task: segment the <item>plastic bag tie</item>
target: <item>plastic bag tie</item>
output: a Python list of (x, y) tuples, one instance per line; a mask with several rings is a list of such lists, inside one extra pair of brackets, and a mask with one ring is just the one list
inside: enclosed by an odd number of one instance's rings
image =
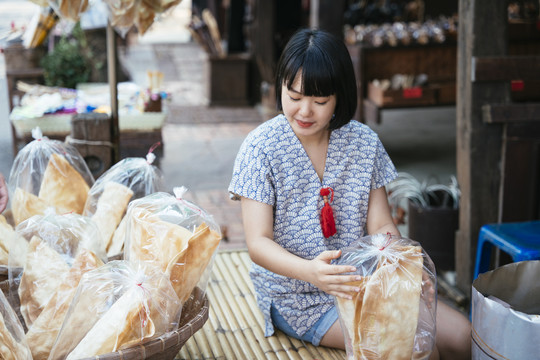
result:
[(184, 186), (180, 186), (182, 187), (175, 187), (173, 190), (175, 196), (178, 201), (182, 202), (183, 206), (184, 205), (191, 210), (200, 215), (204, 214), (203, 213), (200, 209), (193, 205), (189, 202), (183, 199), (183, 195), (187, 192), (187, 188)]
[(40, 128), (41, 127), (36, 127), (32, 129), (32, 137), (36, 140), (40, 141), (43, 137), (43, 134)]
[(151, 146), (146, 156), (146, 159), (148, 164), (152, 164), (154, 161), (156, 157), (154, 153), (153, 155), (153, 152), (157, 147), (161, 145), (161, 143), (162, 142), (158, 141)]
[(151, 299), (150, 292), (144, 285), (144, 280), (140, 279), (139, 278), (136, 282), (136, 286), (139, 287), (142, 292), (142, 297), (141, 301), (143, 304), (143, 310), (141, 316), (141, 328), (145, 328), (147, 325), (148, 321), (150, 317), (150, 304), (149, 304)]
[(392, 234), (389, 232), (387, 232), (387, 238), (385, 242), (382, 247), (379, 248), (380, 251), (384, 250), (389, 244), (390, 246)]

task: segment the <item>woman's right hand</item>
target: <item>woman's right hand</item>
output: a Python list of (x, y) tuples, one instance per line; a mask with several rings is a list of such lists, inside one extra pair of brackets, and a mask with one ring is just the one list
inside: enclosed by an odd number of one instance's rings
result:
[(347, 265), (335, 265), (331, 264), (331, 261), (340, 257), (341, 255), (341, 250), (335, 251), (325, 251), (320, 254), (309, 262), (309, 269), (306, 269), (308, 274), (306, 280), (328, 294), (338, 297), (349, 299), (352, 299), (351, 292), (360, 292), (360, 288), (346, 284), (354, 281), (358, 281), (362, 279), (362, 276), (353, 274), (341, 275), (340, 274), (357, 271), (355, 267)]

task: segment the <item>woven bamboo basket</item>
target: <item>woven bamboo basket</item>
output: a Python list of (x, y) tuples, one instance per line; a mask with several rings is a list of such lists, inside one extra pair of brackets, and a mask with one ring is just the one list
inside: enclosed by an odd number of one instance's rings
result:
[[(101, 355), (83, 360), (134, 360), (138, 359), (159, 360), (170, 360), (174, 359), (185, 343), (200, 329), (201, 329), (208, 319), (209, 313), (209, 302), (207, 297), (200, 288), (195, 288), (190, 297), (183, 306), (180, 322), (179, 329), (165, 334), (155, 339), (149, 341), (143, 344), (115, 352)], [(18, 296), (11, 296), (12, 305), (22, 322), (22, 317), (19, 310)], [(0, 288), (8, 299), (10, 287), (9, 281), (1, 281)], [(17, 294), (17, 283), (12, 283), (11, 288), (11, 294)]]
[[(2, 282), (8, 280), (9, 276), (9, 267), (6, 265), (0, 265), (0, 282)], [(12, 272), (15, 276), (19, 274), (22, 270), (22, 268), (18, 267), (12, 267)]]

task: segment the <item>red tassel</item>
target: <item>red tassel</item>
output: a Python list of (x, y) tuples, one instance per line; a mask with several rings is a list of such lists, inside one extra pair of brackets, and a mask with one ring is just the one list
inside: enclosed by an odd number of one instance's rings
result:
[(333, 211), (328, 200), (328, 196), (331, 192), (331, 197), (330, 201), (333, 201), (333, 190), (330, 188), (322, 188), (320, 191), (320, 195), (322, 196), (324, 201), (324, 205), (321, 211), (320, 219), (322, 231), (325, 238), (332, 236), (336, 233), (335, 220), (334, 221)]

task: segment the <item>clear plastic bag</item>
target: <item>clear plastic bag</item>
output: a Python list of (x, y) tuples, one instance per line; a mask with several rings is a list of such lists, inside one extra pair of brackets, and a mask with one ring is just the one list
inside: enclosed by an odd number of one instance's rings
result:
[(74, 298), (79, 282), (84, 274), (100, 267), (105, 264), (92, 251), (85, 249), (81, 249), (75, 258), (72, 266), (49, 300), (31, 326), (26, 334), (26, 338), (34, 360), (47, 360), (50, 352), (62, 325), (72, 300)]
[[(112, 257), (122, 253), (124, 237), (124, 229), (118, 229), (120, 223), (126, 212), (129, 202), (163, 190), (163, 175), (160, 169), (153, 165), (156, 156), (150, 151), (146, 158), (125, 158), (117, 163), (99, 177), (89, 191), (83, 214), (92, 218), (97, 224), (102, 236), (108, 256)], [(117, 228), (119, 233), (114, 237)]]
[(124, 349), (160, 336), (177, 328), (180, 318), (182, 307), (180, 302), (166, 277), (156, 269), (140, 267), (123, 260), (116, 260), (83, 275), (62, 327), (48, 359), (76, 359), (87, 358)]
[(141, 36), (151, 27), (155, 20), (156, 16), (165, 12), (179, 4), (182, 0), (103, 0), (107, 3), (109, 11), (109, 17), (111, 24), (120, 35), (124, 36), (132, 26), (136, 27)]
[(356, 273), (362, 278), (352, 284), (362, 289), (357, 293), (351, 293), (352, 299), (335, 298), (341, 325), (344, 332), (347, 355), (349, 359), (428, 359), (435, 343), (436, 295), (436, 274), (433, 262), (418, 242), (406, 238), (380, 234), (364, 237), (355, 242), (349, 247), (342, 250), (342, 255), (335, 263), (341, 265), (351, 265), (356, 267)]
[(215, 253), (221, 239), (221, 231), (211, 215), (196, 205), (182, 198), (187, 188), (174, 188), (176, 196), (163, 192), (159, 192), (131, 202), (126, 215), (126, 238), (124, 254), (125, 259), (133, 263), (143, 262), (152, 267), (157, 268), (168, 276), (182, 304), (187, 300), (196, 286), (203, 290), (199, 293), (204, 296)]
[(94, 184), (94, 179), (84, 159), (75, 147), (56, 140), (52, 140), (42, 136), (40, 128), (35, 128), (32, 133), (35, 140), (26, 145), (16, 156), (9, 176), (8, 187), (10, 194), (10, 202), (15, 226), (34, 215), (42, 215), (48, 207), (53, 207), (58, 214), (73, 212), (82, 215), (89, 189)]
[(102, 262), (106, 262), (106, 255), (102, 248), (100, 233), (96, 225), (87, 217), (76, 214), (69, 214), (59, 215), (52, 212), (43, 216), (36, 215), (17, 226), (16, 231), (20, 234), (29, 242), (26, 259), (22, 272), (16, 273), (12, 270), (10, 254), (8, 271), (10, 284), (18, 283), (18, 295), (21, 306), (21, 313), (28, 328), (33, 324), (70, 271), (79, 253), (84, 249), (90, 251), (98, 257)]
[(0, 291), (0, 359), (25, 360), (32, 360), (32, 356), (26, 340), (23, 327), (18, 318), (17, 315), (4, 295), (2, 291)]
[(3, 215), (0, 215), (0, 266), (8, 266), (10, 253), (12, 258), (12, 266), (18, 267), (22, 267), (26, 259), (26, 255), (28, 246), (28, 242), (18, 233), (15, 230), (7, 221)]
[(109, 19), (114, 29), (123, 37), (125, 36), (130, 29), (134, 24), (137, 10), (140, 0), (103, 0), (107, 5), (109, 13)]
[(69, 20), (75, 22), (79, 21), (81, 16), (88, 8), (89, 4), (89, 0), (49, 0), (48, 3), (62, 19)]
[(153, 9), (156, 13), (161, 13), (165, 12), (175, 6), (181, 2), (181, 0), (142, 0), (142, 3), (149, 8)]

